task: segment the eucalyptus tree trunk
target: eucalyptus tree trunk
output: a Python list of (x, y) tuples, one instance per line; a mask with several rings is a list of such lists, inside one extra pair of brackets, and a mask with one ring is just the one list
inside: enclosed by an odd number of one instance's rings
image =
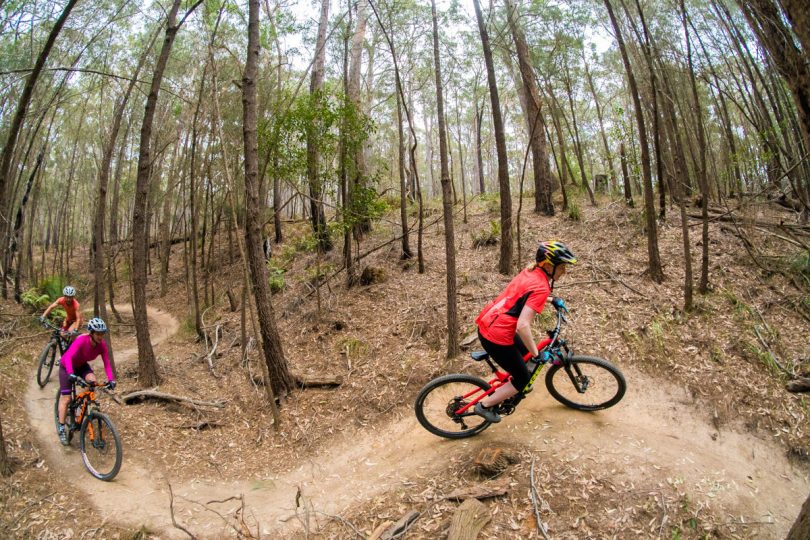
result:
[[(357, 19), (351, 42), (348, 87), (348, 98), (354, 108), (356, 115), (361, 115), (363, 110), (361, 87), (361, 71), (363, 44), (365, 38), (368, 0), (358, 0), (357, 5)], [(364, 143), (352, 145), (353, 154), (352, 159), (354, 168), (349, 177), (350, 190), (356, 192), (358, 188), (365, 187), (368, 172), (364, 152)], [(363, 215), (357, 215), (357, 207), (350, 207), (352, 211), (353, 232), (355, 239), (359, 239), (363, 234), (371, 230), (371, 223), (369, 218), (363, 211)]]
[[(34, 167), (29, 176), (21, 202), (18, 208), (11, 237), (8, 257), (13, 258), (18, 249), (20, 242), (20, 232), (22, 229), (25, 212), (25, 208), (36, 177), (43, 161), (45, 148), (43, 147), (39, 152)], [(19, 263), (22, 256), (18, 255), (18, 260), (17, 269), (15, 273), (14, 288), (14, 298), (17, 303), (21, 303), (20, 268), (21, 267)], [(5, 283), (7, 273), (2, 278)], [(12, 265), (9, 263), (8, 268)]]
[[(666, 216), (665, 184), (663, 180), (663, 168), (661, 156), (660, 123), (658, 104), (658, 87), (657, 76), (654, 68), (653, 45), (642, 7), (639, 0), (635, 1), (642, 27), (643, 34), (639, 35), (638, 31), (634, 24), (632, 25), (643, 53), (648, 69), (650, 85), (650, 104), (651, 110), (650, 114), (652, 121), (653, 146), (656, 165), (656, 175), (658, 179), (659, 195), (659, 218), (663, 220)], [(629, 20), (633, 21), (625, 2), (621, 0), (625, 12)]]
[(513, 0), (505, 0), (508, 21), (516, 49), (522, 82), (525, 89), (526, 117), (532, 155), (532, 161), (534, 173), (535, 195), (535, 212), (550, 216), (554, 215), (551, 175), (548, 163), (548, 155), (545, 125), (539, 93), (527, 43), (518, 19), (519, 15)]
[(688, 17), (684, 1), (680, 0), (679, 4), (685, 37), (686, 49), (693, 103), (696, 119), (695, 129), (697, 133), (699, 156), (696, 172), (701, 193), (702, 239), (701, 275), (699, 283), (699, 293), (704, 294), (708, 293), (709, 277), (709, 233), (708, 206), (709, 192), (706, 168), (706, 139), (704, 131), (702, 109), (696, 81), (692, 55), (691, 40), (687, 22)]
[(141, 128), (137, 176), (133, 210), (132, 238), (133, 238), (132, 258), (133, 310), (139, 355), (139, 385), (146, 387), (155, 386), (161, 382), (151, 343), (146, 310), (146, 284), (147, 280), (146, 263), (148, 246), (147, 235), (146, 204), (148, 198), (152, 163), (151, 148), (151, 137), (159, 90), (170, 52), (178, 30), (185, 19), (203, 0), (194, 3), (179, 24), (175, 23), (181, 0), (174, 0), (167, 18), (165, 39), (157, 61), (145, 107), (143, 122)]
[(439, 51), (438, 25), (435, 4), (435, 0), (431, 0), (433, 32), (433, 50), (437, 105), (441, 179), (443, 207), (443, 217), (445, 232), (447, 316), (448, 345), (447, 358), (453, 358), (458, 356), (460, 350), (458, 340), (457, 298), (453, 208), (450, 177), (448, 166), (447, 132), (445, 124), (441, 66)]
[(642, 172), (644, 179), (644, 192), (649, 266), (648, 270), (651, 278), (654, 282), (659, 283), (663, 281), (664, 277), (659, 255), (652, 181), (648, 141), (636, 80), (631, 66), (619, 25), (614, 14), (610, 0), (604, 0), (617, 40), (629, 83), (631, 96), (633, 100), (642, 154)]
[(262, 249), (262, 243), (259, 192), (257, 93), (258, 59), (260, 50), (259, 31), (259, 18), (260, 4), (259, 0), (249, 0), (248, 39), (247, 59), (242, 80), (243, 121), (245, 181), (245, 240), (261, 334), (266, 366), (274, 396), (283, 397), (294, 389), (294, 381), (285, 358), (270, 299), (266, 265)]
[(592, 205), (597, 206), (596, 200), (585, 171), (584, 154), (583, 146), (579, 135), (579, 131), (573, 97), (573, 89), (569, 67), (567, 63), (565, 65), (565, 75), (564, 79), (566, 87), (566, 94), (568, 99), (569, 107), (571, 114), (571, 123), (572, 133), (574, 138), (575, 152), (580, 170), (581, 180), (582, 185), (585, 187)]
[[(6, 141), (0, 154), (0, 210), (9, 208), (7, 200), (8, 179), (11, 175), (11, 164), (16, 148), (17, 140), (33, 94), (33, 90), (56, 40), (72, 10), (79, 0), (68, 0), (60, 15), (50, 32), (43, 47), (38, 56), (22, 90), (19, 101), (10, 125)], [(3, 297), (7, 297), (6, 278), (4, 274), (2, 286)], [(8, 216), (0, 216), (5, 223), (1, 230), (7, 230)], [(0, 255), (5, 255), (6, 247), (0, 250)]]
[(476, 168), (479, 184), (479, 194), (485, 194), (486, 191), (484, 177), (484, 170), (482, 152), (481, 124), (483, 117), (483, 108), (479, 109), (477, 97), (473, 99), (474, 105), (474, 118), (476, 138), (475, 140)]
[(504, 126), (501, 114), (499, 98), (491, 49), (488, 34), (482, 14), (479, 0), (473, 0), (486, 66), (495, 133), (500, 195), (501, 229), (501, 240), (499, 266), (499, 273), (506, 275), (511, 273), (513, 244), (512, 233), (512, 206)]
[(602, 141), (613, 185), (615, 186), (617, 175), (607, 138), (604, 126), (604, 118), (598, 94), (588, 65), (586, 56), (583, 51), (583, 60), (586, 78), (589, 89), (593, 97), (594, 104), (596, 109), (600, 132), (600, 136)]
[[(312, 225), (318, 248), (322, 253), (331, 250), (333, 246), (327, 229), (323, 201), (323, 183), (320, 172), (319, 128), (319, 124), (316, 119), (308, 125), (307, 138), (307, 174), (310, 190), (310, 200)], [(326, 52), (326, 35), (327, 31), (330, 0), (322, 0), (315, 55), (312, 71), (310, 90), (310, 95), (314, 109), (319, 110), (322, 100), (321, 96), (324, 80), (324, 68)]]
[(402, 248), (401, 259), (405, 260), (413, 257), (409, 242), (409, 231), (407, 211), (407, 196), (405, 163), (406, 159), (405, 136), (403, 127), (402, 108), (402, 99), (399, 92), (396, 92), (397, 116), (398, 144), (398, 169), (400, 185), (400, 216), (402, 235), (401, 244)]

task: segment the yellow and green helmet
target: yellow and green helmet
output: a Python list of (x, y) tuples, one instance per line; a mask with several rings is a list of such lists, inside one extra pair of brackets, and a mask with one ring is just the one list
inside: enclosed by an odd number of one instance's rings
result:
[(573, 264), (577, 263), (576, 257), (564, 243), (555, 240), (540, 243), (536, 255), (536, 263), (548, 262), (555, 266), (562, 263)]

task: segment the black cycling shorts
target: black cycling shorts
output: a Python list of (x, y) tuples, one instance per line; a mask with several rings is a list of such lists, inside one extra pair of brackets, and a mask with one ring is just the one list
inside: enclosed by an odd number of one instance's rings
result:
[(515, 335), (513, 345), (500, 345), (492, 342), (483, 337), (479, 330), (478, 337), (480, 342), (485, 350), (496, 363), (508, 373), (512, 376), (512, 382), (515, 388), (521, 391), (528, 385), (531, 375), (523, 358), (528, 351), (519, 336)]

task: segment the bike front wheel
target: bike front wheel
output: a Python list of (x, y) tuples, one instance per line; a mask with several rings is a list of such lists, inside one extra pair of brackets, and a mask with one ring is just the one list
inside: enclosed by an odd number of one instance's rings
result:
[(458, 439), (473, 436), (489, 427), (490, 423), (482, 417), (474, 414), (471, 407), (461, 413), (457, 412), (473, 401), (482, 397), (485, 391), (489, 390), (489, 384), (477, 377), (464, 374), (451, 374), (434, 379), (424, 386), (417, 396), (415, 404), (416, 417), (422, 426), (434, 435), (452, 439)]
[(594, 411), (608, 408), (618, 403), (624, 395), (626, 390), (626, 381), (620, 370), (609, 362), (600, 358), (584, 356), (573, 356), (569, 361), (550, 367), (546, 375), (546, 386), (550, 394), (561, 403), (571, 408), (587, 411)]
[(42, 388), (48, 383), (55, 363), (56, 353), (56, 343), (50, 340), (43, 350), (39, 357), (37, 376), (38, 385)]
[(80, 448), (83, 461), (87, 469), (95, 478), (105, 481), (110, 481), (118, 474), (122, 461), (122, 447), (119, 435), (115, 427), (109, 418), (99, 411), (91, 411), (83, 420), (80, 431)]

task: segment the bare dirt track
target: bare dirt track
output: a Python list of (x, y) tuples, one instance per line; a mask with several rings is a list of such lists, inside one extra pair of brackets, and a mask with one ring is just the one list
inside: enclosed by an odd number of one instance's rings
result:
[[(490, 443), (504, 443), (529, 448), (548, 458), (547, 462), (589, 463), (608, 473), (624, 485), (663, 483), (681, 485), (691, 493), (701, 493), (731, 515), (759, 523), (759, 538), (783, 538), (810, 489), (808, 477), (790, 464), (779, 446), (761, 440), (731, 424), (718, 431), (684, 391), (625, 367), (629, 388), (624, 400), (612, 409), (595, 413), (584, 413), (565, 409), (539, 388), (519, 407), (516, 413), (473, 439), (461, 441), (443, 441), (422, 430), (409, 410), (397, 409), (388, 424), (378, 429), (346, 432), (289, 473), (236, 481), (217, 479), (174, 481), (172, 472), (142, 461), (137, 454), (127, 453), (124, 439), (124, 464), (118, 477), (111, 483), (96, 482), (84, 470), (75, 447), (64, 449), (55, 437), (52, 417), (55, 383), (41, 391), (31, 377), (27, 398), (29, 415), (55, 474), (83, 491), (105, 520), (125, 523), (138, 528), (143, 525), (161, 537), (188, 537), (171, 523), (169, 482), (173, 490), (175, 519), (198, 536), (216, 538), (236, 532), (224, 528), (223, 516), (235, 512), (243, 502), (232, 498), (243, 495), (245, 519), (263, 535), (287, 536), (303, 529), (296, 512), (296, 502), (302, 498), (321, 515), (340, 515), (376, 496), (396, 492), (400, 487), (446, 472), (449, 460)], [(177, 332), (178, 323), (169, 313), (148, 309), (155, 346)], [(136, 349), (115, 351), (118, 364), (135, 361)], [(159, 429), (155, 431), (155, 443), (159, 444)]]

